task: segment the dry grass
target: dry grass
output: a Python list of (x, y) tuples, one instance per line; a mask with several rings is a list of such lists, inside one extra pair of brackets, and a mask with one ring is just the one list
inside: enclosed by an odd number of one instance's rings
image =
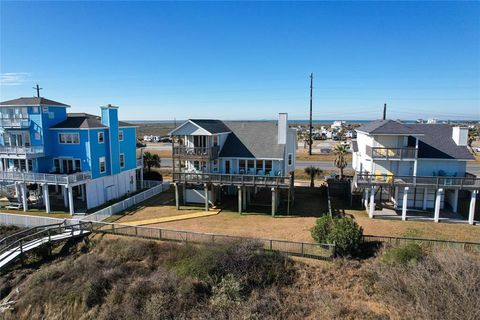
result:
[[(335, 156), (333, 153), (325, 154), (315, 154), (315, 153), (311, 155), (308, 154), (308, 149), (298, 149), (296, 158), (297, 160), (306, 161), (330, 161), (334, 162)], [(352, 153), (351, 155), (350, 153), (346, 155), (346, 159), (350, 164), (352, 160)]]

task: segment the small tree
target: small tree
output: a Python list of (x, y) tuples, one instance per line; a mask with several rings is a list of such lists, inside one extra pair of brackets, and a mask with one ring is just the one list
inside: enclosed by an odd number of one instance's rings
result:
[(476, 139), (477, 134), (477, 130), (474, 128), (470, 128), (468, 131), (468, 137), (467, 142), (468, 146), (472, 151), (474, 150), (472, 146), (473, 143)]
[(340, 178), (343, 179), (344, 174), (343, 170), (348, 164), (347, 160), (346, 159), (346, 154), (348, 153), (348, 149), (346, 145), (342, 144), (337, 144), (334, 148), (334, 152), (335, 156), (334, 163), (336, 167), (340, 169)]
[(311, 233), (312, 237), (319, 243), (326, 243), (335, 244), (336, 253), (343, 256), (353, 254), (358, 251), (363, 235), (363, 229), (356, 222), (356, 221), (349, 217), (335, 218), (326, 215), (317, 219), (315, 226), (312, 228)]
[(306, 174), (308, 174), (310, 177), (310, 187), (314, 188), (314, 181), (315, 177), (321, 174), (322, 172), (322, 170), (318, 168), (313, 166), (310, 166), (304, 169)]
[(152, 167), (159, 168), (161, 164), (161, 160), (159, 156), (156, 154), (152, 154), (149, 152), (145, 152), (143, 156), (144, 165), (146, 165), (148, 170), (148, 172), (150, 172)]

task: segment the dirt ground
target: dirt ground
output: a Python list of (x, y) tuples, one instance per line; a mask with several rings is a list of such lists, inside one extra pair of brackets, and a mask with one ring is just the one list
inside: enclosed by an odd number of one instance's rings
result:
[[(319, 188), (312, 190), (308, 188), (296, 188), (296, 200), (288, 216), (285, 207), (281, 208), (278, 215), (273, 219), (270, 214), (270, 209), (267, 205), (250, 207), (247, 212), (241, 215), (236, 210), (235, 199), (224, 200), (220, 214), (214, 216), (148, 225), (150, 226), (171, 229), (223, 234), (262, 238), (281, 239), (295, 241), (313, 241), (310, 234), (310, 229), (314, 226), (316, 218), (328, 212), (326, 198)], [(480, 226), (472, 226), (464, 224), (439, 223), (416, 221), (397, 221), (378, 219), (369, 219), (365, 211), (346, 209), (344, 213), (353, 217), (364, 228), (364, 234), (384, 236), (414, 237), (480, 242)], [(111, 221), (121, 222), (134, 221), (188, 213), (194, 211), (201, 210), (202, 206), (182, 206), (180, 212), (175, 209), (172, 191), (162, 194), (129, 211), (123, 216), (114, 216)]]

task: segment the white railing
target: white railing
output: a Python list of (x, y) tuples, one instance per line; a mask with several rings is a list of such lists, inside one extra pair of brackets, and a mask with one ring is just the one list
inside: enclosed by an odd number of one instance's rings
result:
[(145, 185), (157, 183), (156, 185), (146, 190), (126, 199), (84, 217), (80, 220), (87, 221), (101, 221), (107, 218), (128, 208), (146, 200), (166, 190), (170, 187), (170, 183), (166, 182), (164, 183), (152, 181), (144, 181)]
[(0, 127), (22, 128), (28, 128), (30, 125), (30, 120), (27, 118), (1, 118), (0, 121)]
[(91, 172), (82, 172), (71, 174), (56, 174), (36, 173), (8, 171), (0, 171), (0, 180), (7, 181), (17, 181), (37, 183), (63, 184), (67, 185), (68, 184), (75, 183), (91, 179)]
[(143, 167), (143, 158), (138, 158), (140, 159), (136, 159), (136, 166), (139, 167)]
[(1, 213), (0, 216), (0, 225), (13, 225), (19, 227), (25, 228), (41, 226), (51, 224), (57, 223), (61, 223), (65, 221), (64, 219), (45, 217), (30, 216), (30, 215), (15, 214)]
[(28, 147), (22, 146), (0, 146), (0, 154), (19, 155), (39, 154), (43, 154), (44, 152), (44, 147), (42, 146), (32, 146)]

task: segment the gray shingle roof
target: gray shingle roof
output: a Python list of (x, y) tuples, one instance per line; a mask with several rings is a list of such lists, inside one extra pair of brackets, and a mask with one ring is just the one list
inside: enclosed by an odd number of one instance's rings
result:
[(59, 102), (58, 102), (41, 97), (22, 97), (20, 98), (6, 101), (0, 102), (0, 107), (3, 106), (59, 106), (68, 107), (70, 106)]
[(227, 139), (220, 153), (220, 157), (234, 157), (257, 158), (279, 158), (283, 159), (285, 145), (279, 145), (277, 136), (278, 132), (277, 124), (268, 122), (225, 122), (226, 125), (232, 133), (228, 135)]
[[(51, 127), (55, 129), (75, 129), (96, 128), (108, 128), (101, 123), (101, 117), (97, 116), (86, 113), (70, 113), (67, 115), (67, 119)], [(119, 127), (129, 127), (134, 125), (121, 121), (119, 121)]]
[(202, 119), (191, 119), (189, 120), (193, 122), (197, 125), (201, 127), (211, 133), (211, 134), (222, 133), (230, 132), (231, 130), (226, 126), (224, 122), (220, 120)]
[(371, 134), (413, 134), (412, 130), (409, 126), (398, 121), (390, 120), (379, 120), (370, 122), (363, 125), (355, 130), (358, 131), (365, 132)]
[(454, 141), (452, 137), (452, 127), (447, 124), (411, 124), (410, 126), (415, 133), (424, 135), (418, 137), (419, 139), (419, 149), (418, 157), (421, 158), (444, 159), (464, 159), (473, 160), (474, 158), (466, 146), (458, 146)]

